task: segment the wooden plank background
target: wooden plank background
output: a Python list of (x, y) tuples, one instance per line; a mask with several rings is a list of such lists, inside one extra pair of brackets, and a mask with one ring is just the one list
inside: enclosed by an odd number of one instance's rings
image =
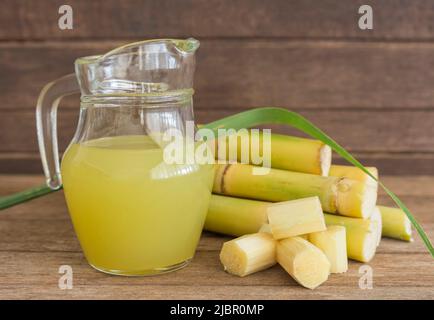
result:
[[(207, 1), (197, 0), (179, 1), (97, 0), (93, 1), (77, 0), (69, 2), (74, 11), (74, 29), (62, 31), (57, 27), (58, 9), (63, 1), (4, 0), (0, 12), (0, 168), (0, 173), (41, 173), (41, 167), (37, 148), (34, 113), (37, 96), (44, 84), (62, 75), (73, 71), (73, 61), (79, 56), (102, 53), (127, 42), (156, 37), (196, 37), (202, 42), (197, 57), (195, 108), (198, 122), (206, 122), (256, 106), (273, 105), (282, 106), (305, 115), (369, 165), (377, 165), (383, 174), (404, 175), (419, 175), (434, 174), (434, 12), (434, 0), (383, 0), (372, 3), (374, 11), (374, 30), (362, 31), (357, 26), (359, 6), (367, 1), (355, 0), (275, 0), (266, 2), (258, 0)], [(61, 150), (65, 148), (75, 129), (79, 105), (79, 97), (70, 97), (62, 103), (59, 116), (59, 135)]]

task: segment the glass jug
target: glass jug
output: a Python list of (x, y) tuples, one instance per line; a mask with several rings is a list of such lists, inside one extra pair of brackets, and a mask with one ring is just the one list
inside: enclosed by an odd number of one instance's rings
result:
[[(172, 271), (185, 266), (194, 254), (206, 215), (211, 192), (214, 169), (211, 164), (169, 164), (164, 161), (164, 149), (167, 143), (163, 136), (167, 130), (177, 129), (184, 137), (188, 136), (186, 123), (193, 120), (192, 88), (195, 63), (194, 54), (200, 43), (194, 39), (181, 40), (163, 39), (139, 42), (120, 47), (103, 55), (78, 58), (75, 63), (75, 74), (70, 74), (45, 86), (40, 95), (37, 107), (37, 129), (40, 152), (47, 183), (53, 189), (60, 188), (63, 184), (66, 201), (77, 236), (88, 262), (95, 268), (106, 273), (124, 275), (146, 275)], [(64, 96), (81, 91), (81, 104), (78, 125), (74, 136), (59, 165), (56, 131), (56, 111), (60, 99)]]

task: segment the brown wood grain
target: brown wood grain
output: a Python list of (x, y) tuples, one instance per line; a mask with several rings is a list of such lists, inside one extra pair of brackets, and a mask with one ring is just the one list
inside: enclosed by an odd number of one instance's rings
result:
[[(421, 254), (378, 254), (370, 265), (373, 269), (375, 287), (371, 290), (361, 290), (358, 285), (359, 277), (358, 270), (361, 264), (350, 261), (349, 270), (345, 275), (331, 275), (328, 281), (320, 287), (312, 291), (299, 286), (278, 266), (244, 278), (238, 278), (224, 272), (218, 260), (218, 252), (199, 251), (191, 264), (186, 269), (158, 277), (135, 278), (115, 277), (102, 274), (88, 266), (81, 253), (65, 252), (45, 252), (41, 253), (17, 252), (0, 252), (0, 258), (6, 262), (2, 268), (0, 295), (3, 299), (23, 298), (28, 299), (60, 299), (64, 298), (87, 299), (246, 299), (407, 299), (433, 299), (432, 274), (434, 270), (431, 258)], [(59, 266), (67, 264), (73, 268), (74, 276), (73, 289), (66, 292), (57, 287)], [(416, 267), (405, 263), (405, 259), (413, 259), (418, 262)], [(21, 276), (24, 270), (27, 276)]]
[(40, 156), (38, 152), (28, 153), (21, 153), (11, 152), (13, 153), (6, 152), (2, 152), (0, 155), (0, 173), (20, 173), (24, 174), (35, 173), (42, 173), (43, 171)]
[(28, 0), (7, 0), (2, 2), (2, 9), (0, 13), (0, 39), (27, 39), (126, 38), (175, 37), (195, 36), (200, 37), (265, 37), (310, 38), (414, 39), (425, 40), (434, 38), (434, 3), (429, 0), (383, 0), (371, 4), (374, 11), (374, 30), (363, 31), (358, 28), (358, 8), (367, 2), (362, 0), (321, 0), (274, 0), (265, 2), (260, 0), (189, 0), (185, 1), (167, 0), (152, 0), (148, 1), (130, 0), (117, 1), (113, 0), (99, 0), (95, 1), (77, 0), (70, 2), (74, 13), (74, 29), (63, 31), (58, 28), (58, 8), (65, 2), (61, 0), (36, 1)]
[[(434, 92), (431, 85), (434, 81), (434, 43), (390, 43), (318, 41), (258, 40), (204, 40), (197, 54), (197, 68), (194, 87), (196, 91), (195, 100), (196, 106), (204, 109), (227, 108), (242, 108), (267, 105), (284, 106), (295, 110), (314, 109), (392, 109), (433, 110)], [(81, 42), (72, 41), (66, 42), (0, 43), (0, 95), (2, 99), (1, 110), (34, 109), (39, 92), (45, 84), (65, 74), (73, 72), (73, 62), (77, 57), (105, 52), (126, 42), (124, 41)], [(65, 103), (65, 108), (77, 108), (79, 99), (75, 97)]]
[[(375, 165), (387, 174), (422, 174), (433, 173), (433, 113), (434, 54), (433, 31), (434, 3), (428, 0), (385, 0), (374, 5), (374, 31), (362, 31), (357, 28), (357, 8), (365, 2), (361, 0), (342, 1), (334, 0), (317, 1), (311, 0), (276, 0), (265, 3), (256, 0), (212, 1), (189, 0), (181, 2), (168, 0), (158, 1), (89, 1), (79, 0), (73, 2), (75, 28), (71, 31), (60, 31), (57, 26), (57, 10), (62, 1), (5, 0), (0, 15), (0, 160), (0, 172), (40, 173), (41, 167), (37, 153), (33, 113), (39, 92), (46, 83), (62, 75), (73, 71), (73, 60), (79, 56), (101, 53), (127, 42), (146, 38), (196, 36), (203, 42), (197, 60), (195, 107), (199, 121), (206, 122), (250, 107), (275, 105), (302, 112), (357, 155), (366, 165)], [(68, 109), (69, 114), (61, 115), (60, 140), (63, 149), (69, 140), (75, 127), (74, 111), (79, 107), (78, 96), (65, 99), (61, 109)]]
[[(181, 271), (157, 277), (131, 278), (107, 276), (89, 267), (81, 251), (69, 219), (61, 191), (2, 211), (0, 218), (0, 260), (0, 299), (22, 298), (27, 299), (85, 299), (162, 299), (328, 299), (434, 299), (434, 267), (432, 259), (417, 236), (414, 243), (408, 243), (387, 239), (383, 240), (373, 261), (369, 263), (374, 273), (374, 290), (360, 290), (358, 286), (360, 263), (351, 262), (348, 274), (332, 275), (326, 283), (314, 291), (301, 288), (278, 266), (244, 278), (238, 278), (224, 273), (218, 259), (218, 252), (222, 244), (228, 237), (207, 233), (203, 235), (196, 255), (191, 265)], [(384, 181), (399, 195), (405, 197), (404, 201), (414, 198), (411, 205), (415, 205), (414, 211), (430, 236), (434, 237), (434, 223), (431, 212), (434, 208), (433, 190), (429, 188), (434, 182), (433, 176), (399, 178), (385, 176)], [(43, 182), (42, 176), (20, 176), (2, 175), (0, 179), (0, 196)], [(65, 264), (72, 266), (74, 274), (74, 288), (70, 290), (60, 290), (57, 286), (59, 276), (58, 267)], [(428, 208), (419, 211), (420, 204), (417, 200), (422, 198), (429, 199)]]

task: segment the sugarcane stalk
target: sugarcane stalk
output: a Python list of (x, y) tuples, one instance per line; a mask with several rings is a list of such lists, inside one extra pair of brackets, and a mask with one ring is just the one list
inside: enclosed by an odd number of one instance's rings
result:
[(269, 173), (264, 175), (254, 175), (254, 166), (243, 164), (227, 164), (225, 165), (217, 165), (216, 173), (213, 188), (214, 193), (238, 197), (277, 202), (297, 199), (315, 196), (319, 197), (323, 210), (327, 212), (348, 216), (366, 218), (370, 216), (375, 205), (378, 191), (363, 183), (345, 178), (331, 177), (326, 177), (277, 169), (270, 169)]
[[(370, 187), (378, 191), (378, 182), (371, 177), (366, 173), (360, 169), (354, 166), (342, 165), (332, 165), (330, 169), (329, 175), (337, 177), (346, 178), (358, 181), (365, 184)], [(382, 230), (382, 219), (381, 214), (378, 208), (374, 207), (370, 216), (370, 219), (376, 222), (377, 246), (381, 243)], [(378, 180), (378, 169), (375, 167), (366, 167), (367, 171), (371, 174)]]
[[(372, 186), (375, 188), (378, 188), (378, 182), (373, 179), (367, 174), (360, 169), (354, 166), (342, 165), (331, 165), (329, 173), (329, 176), (333, 176), (337, 177), (346, 178), (362, 182)], [(378, 169), (375, 167), (367, 167), (365, 168), (378, 180)]]
[(412, 241), (412, 230), (410, 221), (406, 215), (402, 210), (395, 208), (383, 206), (378, 206), (381, 214), (382, 220), (382, 230), (383, 236), (406, 241)]
[(260, 229), (262, 225), (268, 223), (267, 212), (267, 208), (271, 203), (261, 201), (249, 200), (212, 194), (204, 227), (205, 230), (239, 237), (243, 235), (256, 233)]
[[(258, 139), (254, 141), (259, 143), (258, 149), (262, 154), (264, 150), (270, 150), (271, 166), (273, 168), (320, 175), (327, 176), (331, 165), (332, 154), (329, 146), (318, 140), (302, 138), (287, 135), (271, 134), (269, 140), (264, 139), (263, 133), (258, 133)], [(217, 147), (216, 158), (227, 160), (231, 159), (236, 160), (241, 163), (254, 164), (252, 160), (252, 155), (249, 149), (252, 150), (252, 135), (250, 131), (240, 131), (235, 134), (221, 138), (217, 140)], [(269, 143), (268, 148), (264, 148), (265, 143)], [(251, 148), (245, 149), (246, 144)], [(235, 154), (235, 159), (232, 158)]]

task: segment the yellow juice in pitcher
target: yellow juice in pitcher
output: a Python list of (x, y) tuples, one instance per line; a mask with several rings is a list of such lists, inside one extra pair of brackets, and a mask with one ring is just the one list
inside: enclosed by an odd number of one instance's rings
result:
[(64, 156), (61, 167), (65, 196), (74, 227), (85, 255), (90, 264), (101, 271), (118, 274), (132, 275), (149, 274), (161, 272), (179, 267), (193, 257), (206, 215), (211, 192), (214, 173), (213, 165), (174, 165), (165, 164), (163, 160), (163, 151), (150, 137), (134, 135), (102, 138), (71, 145)]

